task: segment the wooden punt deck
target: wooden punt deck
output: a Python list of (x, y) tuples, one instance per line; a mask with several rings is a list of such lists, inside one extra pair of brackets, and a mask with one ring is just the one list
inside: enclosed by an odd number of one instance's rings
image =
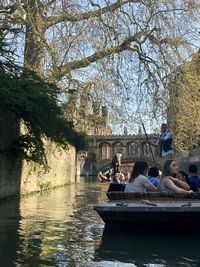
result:
[(114, 224), (118, 223), (145, 224), (161, 224), (165, 223), (169, 224), (196, 224), (200, 225), (200, 200), (198, 199), (184, 198), (179, 196), (178, 198), (163, 196), (159, 198), (158, 196), (155, 198), (148, 194), (146, 198), (125, 199), (119, 199), (111, 200), (107, 202), (95, 205), (94, 209), (99, 215), (105, 223)]

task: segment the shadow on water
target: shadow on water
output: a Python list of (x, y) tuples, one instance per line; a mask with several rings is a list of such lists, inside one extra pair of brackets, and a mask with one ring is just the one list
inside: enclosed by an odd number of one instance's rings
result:
[(106, 261), (110, 262), (116, 261), (129, 264), (136, 267), (142, 266), (163, 267), (177, 267), (181, 266), (200, 267), (200, 256), (199, 252), (200, 242), (200, 230), (191, 232), (188, 232), (188, 229), (181, 229), (180, 231), (176, 231), (176, 229), (167, 229), (166, 227), (161, 229), (152, 229), (151, 226), (143, 228), (129, 229), (131, 228), (122, 229), (123, 225), (116, 231), (117, 228), (111, 231), (110, 227), (105, 227), (102, 237), (101, 243), (99, 247), (95, 252), (95, 261)]
[(16, 261), (17, 257), (17, 253), (19, 241), (19, 232), (18, 234), (20, 216), (19, 211), (19, 199), (15, 198), (17, 199), (4, 200), (0, 202), (0, 263), (2, 267), (8, 266), (10, 267), (15, 266), (14, 263)]

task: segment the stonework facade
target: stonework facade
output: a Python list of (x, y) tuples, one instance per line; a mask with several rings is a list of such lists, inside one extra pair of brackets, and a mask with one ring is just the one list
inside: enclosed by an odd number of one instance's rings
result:
[(16, 196), (23, 194), (49, 189), (54, 187), (76, 182), (76, 152), (75, 147), (69, 146), (69, 150), (62, 150), (57, 148), (56, 145), (50, 142), (46, 143), (46, 147), (47, 157), (49, 165), (49, 169), (45, 169), (38, 165), (32, 162), (23, 161), (18, 157), (13, 152), (9, 150), (11, 143), (19, 134), (19, 124), (17, 118), (13, 114), (9, 113), (7, 114), (1, 114), (0, 119), (0, 126), (1, 124), (0, 133), (0, 199)]

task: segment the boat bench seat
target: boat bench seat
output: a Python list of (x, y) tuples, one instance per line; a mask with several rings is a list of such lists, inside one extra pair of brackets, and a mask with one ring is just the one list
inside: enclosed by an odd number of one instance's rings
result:
[(108, 192), (116, 192), (114, 191), (120, 192), (124, 192), (125, 188), (125, 184), (115, 184), (111, 183), (108, 189)]
[(143, 199), (147, 198), (158, 199), (166, 198), (185, 199), (185, 198), (190, 199), (200, 199), (200, 192), (190, 193), (192, 194), (177, 193), (173, 192), (169, 193), (163, 192), (149, 192), (145, 193), (135, 192), (129, 192), (114, 191), (110, 192), (106, 192), (108, 193), (106, 194), (109, 200), (113, 200), (134, 199)]

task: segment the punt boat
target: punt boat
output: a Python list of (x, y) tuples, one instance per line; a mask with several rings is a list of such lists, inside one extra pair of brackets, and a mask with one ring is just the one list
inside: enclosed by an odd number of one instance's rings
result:
[(154, 192), (142, 193), (134, 192), (112, 191), (107, 191), (108, 202), (97, 204), (94, 207), (94, 209), (99, 215), (105, 223), (107, 225), (114, 224), (118, 224), (123, 225), (127, 224), (134, 225), (132, 224), (143, 225), (150, 225), (167, 224), (183, 226), (191, 224), (200, 226), (200, 193), (184, 194), (170, 193)]

